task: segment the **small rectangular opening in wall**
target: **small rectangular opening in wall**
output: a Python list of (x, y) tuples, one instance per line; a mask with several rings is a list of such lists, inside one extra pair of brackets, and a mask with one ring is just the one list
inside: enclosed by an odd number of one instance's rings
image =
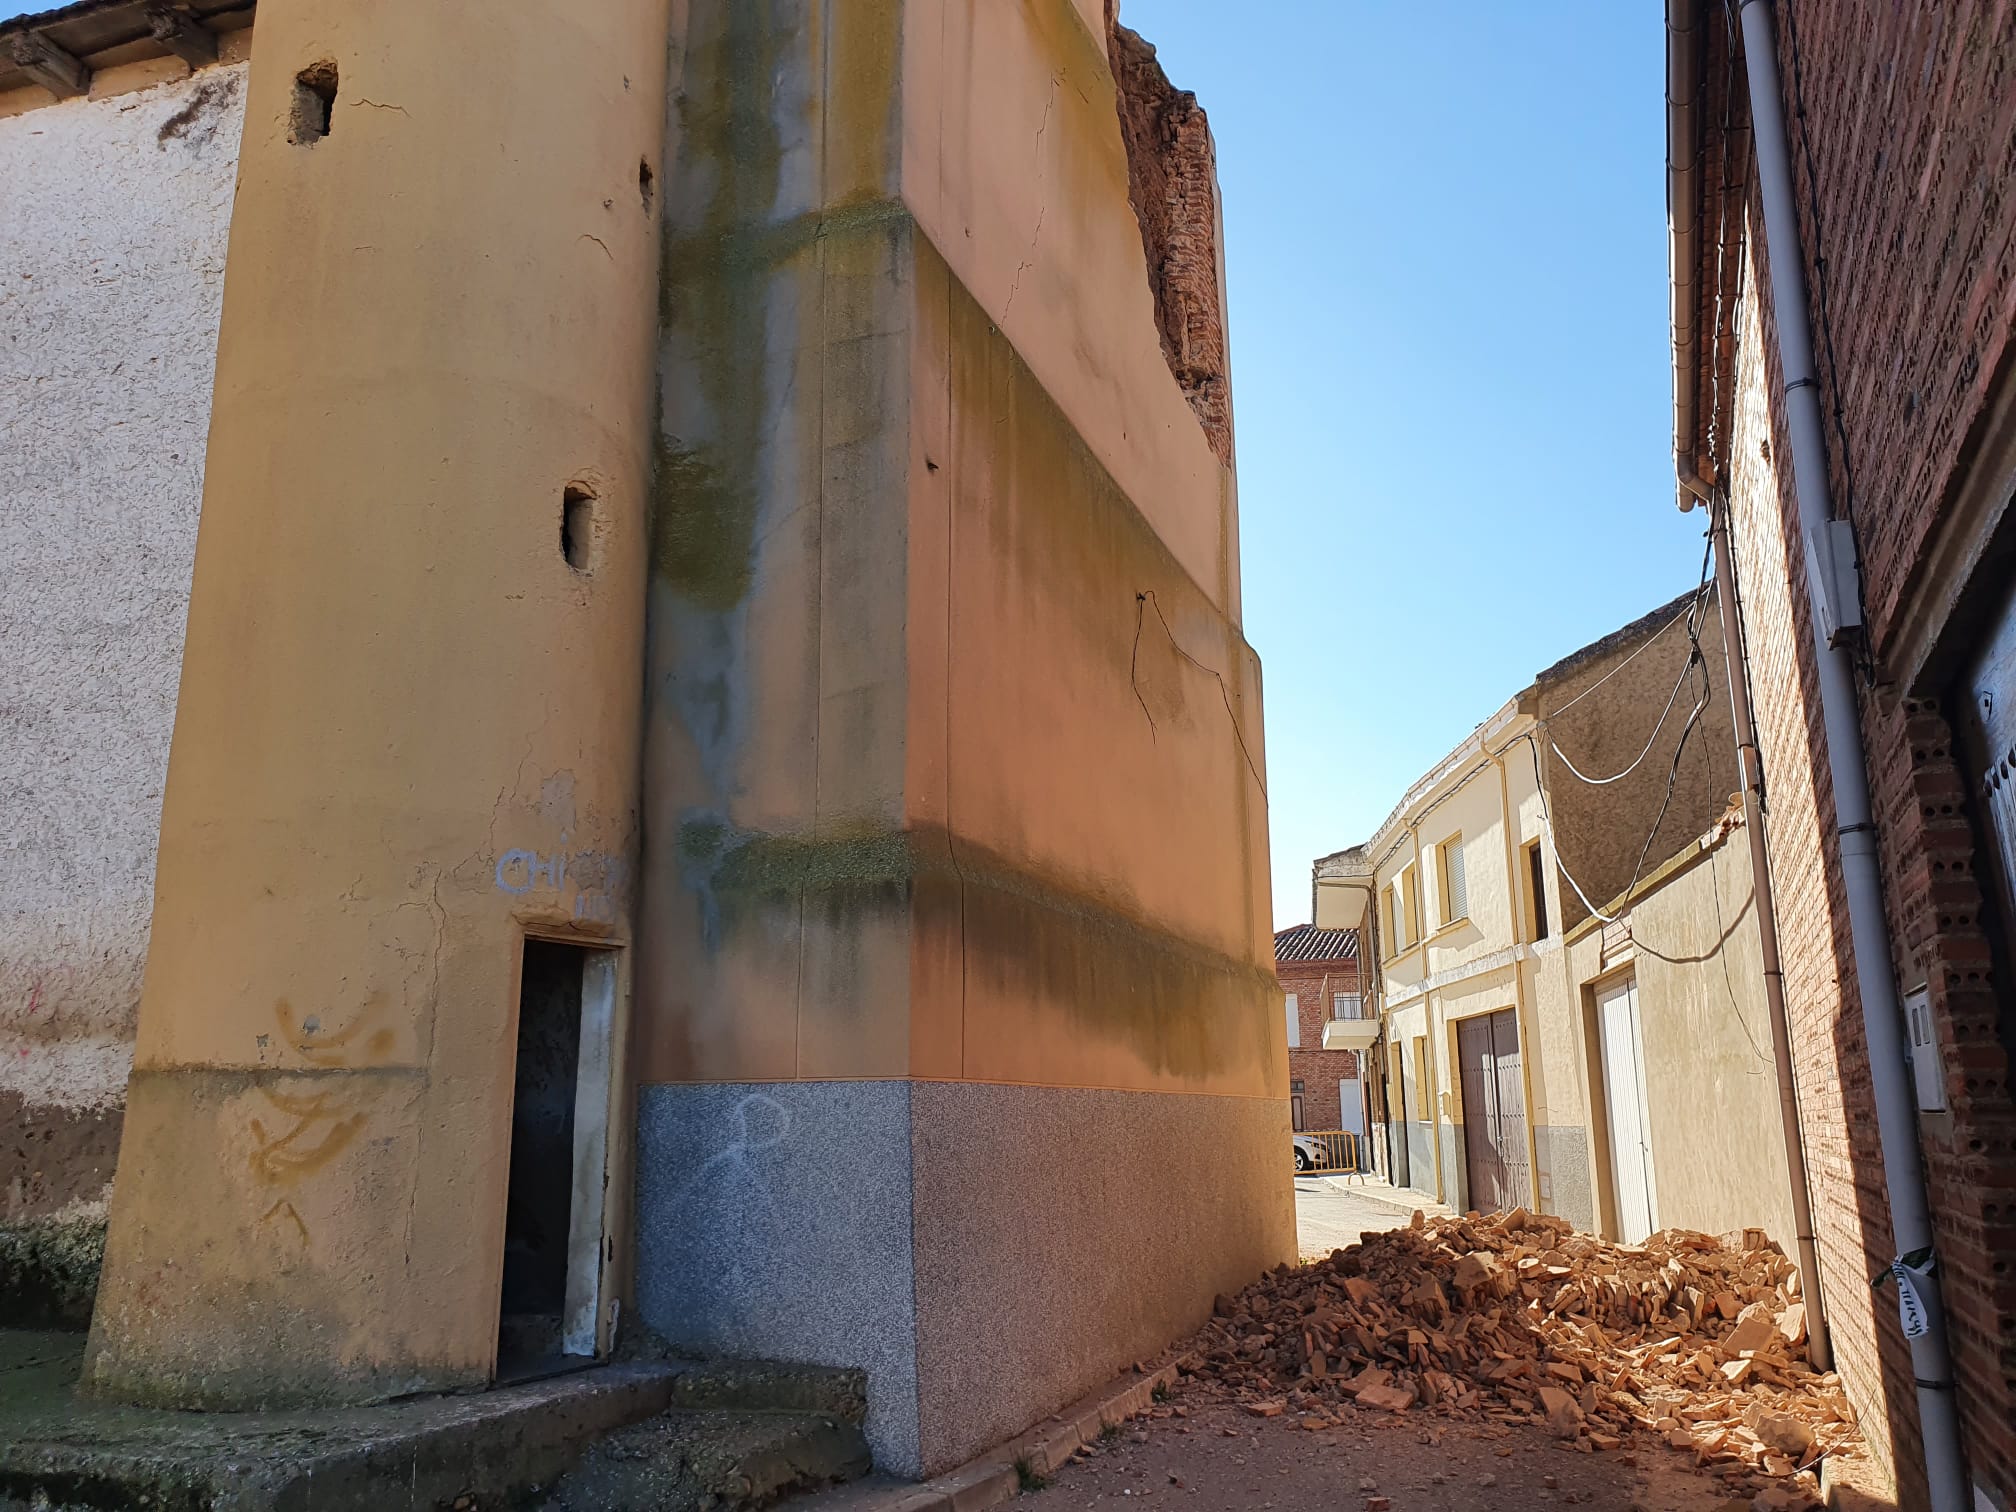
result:
[(338, 88), (338, 70), (334, 61), (324, 58), (301, 70), (296, 76), (290, 120), (289, 141), (298, 145), (310, 145), (329, 135)]
[(615, 968), (613, 951), (529, 938), (523, 948), (508, 1170), (504, 1252), (496, 1375), (499, 1381), (521, 1380), (584, 1363), (597, 1354)]
[(561, 553), (570, 567), (577, 572), (588, 572), (593, 564), (592, 552), (594, 529), (594, 495), (582, 484), (570, 484), (563, 491), (563, 504), (561, 522)]

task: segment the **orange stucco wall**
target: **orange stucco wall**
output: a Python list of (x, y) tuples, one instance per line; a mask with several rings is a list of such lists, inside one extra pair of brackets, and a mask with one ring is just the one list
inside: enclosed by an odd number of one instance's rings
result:
[[(1040, 5), (787, 7), (771, 16), (697, 6), (676, 50), (664, 331), (660, 542), (734, 542), (716, 561), (659, 549), (652, 588), (639, 1076), (647, 1082), (897, 1076), (1285, 1096), (1285, 1062), (1273, 1000), (1258, 663), (1238, 632), (1234, 488), (1162, 358), (1103, 37), (1065, 0)], [(719, 171), (727, 154), (755, 185)]]

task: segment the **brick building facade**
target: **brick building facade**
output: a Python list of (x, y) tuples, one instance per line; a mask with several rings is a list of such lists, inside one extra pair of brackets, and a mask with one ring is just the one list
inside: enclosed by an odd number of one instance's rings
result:
[[(1354, 1017), (1365, 1011), (1358, 978), (1359, 937), (1355, 930), (1319, 930), (1307, 924), (1275, 933), (1276, 972), (1283, 991), (1289, 1050), (1291, 1110), (1295, 1130), (1348, 1130), (1365, 1133), (1364, 1070), (1358, 1051), (1323, 1049), (1323, 1026), (1333, 1018)], [(1358, 1092), (1355, 1123), (1345, 1111), (1346, 1084)]]
[[(2010, 644), (2016, 472), (2016, 202), (2007, 191), (2016, 162), (2016, 14), (2008, 7), (1912, 0), (1882, 6), (1777, 0), (1775, 30), (1835, 512), (1854, 522), (1865, 619), (1857, 693), (1899, 993), (1924, 996), (1935, 1064), (1920, 1077), (1920, 1137), (1947, 1310), (1962, 1431), (1978, 1507), (2016, 1508), (2016, 1115), (2006, 870), (2016, 853), (2007, 794), (2012, 661), (1992, 653)], [(1912, 1368), (1891, 1289), (1871, 1291), (1893, 1248), (1819, 702), (1807, 546), (1799, 526), (1768, 258), (1796, 250), (1764, 244), (1741, 35), (1727, 7), (1672, 3), (1668, 11), (1700, 66), (1668, 87), (1698, 90), (1695, 140), (1668, 142), (1673, 161), (1695, 164), (1699, 199), (1673, 205), (1677, 245), (1689, 213), (1698, 216), (1698, 256), (1675, 255), (1676, 325), (1695, 323), (1699, 360), (1676, 359), (1680, 459), (1727, 502), (1760, 738), (1797, 1080), (1835, 1359), (1875, 1453), (1894, 1469), (1905, 1508), (1927, 1504)]]

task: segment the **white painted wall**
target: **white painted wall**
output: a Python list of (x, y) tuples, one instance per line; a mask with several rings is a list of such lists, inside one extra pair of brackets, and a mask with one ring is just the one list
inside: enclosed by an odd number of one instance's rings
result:
[[(46, 106), (0, 119), (0, 658), (0, 1110), (28, 1131), (54, 1113), (115, 1108), (122, 1099), (148, 935), (159, 810), (178, 686), (245, 81), (241, 62), (135, 92)], [(0, 1218), (36, 1208), (18, 1168), (0, 1184)]]

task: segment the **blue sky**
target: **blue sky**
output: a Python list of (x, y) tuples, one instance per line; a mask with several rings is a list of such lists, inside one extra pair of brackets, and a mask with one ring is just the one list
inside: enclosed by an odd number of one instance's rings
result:
[(1172, 83), (1196, 92), (1214, 127), (1223, 199), (1241, 511), (1245, 632), (1263, 660), (1276, 924), (1308, 919), (1310, 860), (1368, 837), (1407, 785), (1545, 666), (1693, 585), (1700, 566), (1700, 520), (1673, 507), (1664, 198), (1663, 37), (1659, 8), (1572, 0), (1536, 7), (1457, 0), (1426, 17), (1410, 0), (1309, 0), (1248, 11), (1268, 23), (1229, 24), (1220, 0), (1122, 0), (1122, 19), (1155, 44)]
[[(1124, 0), (1122, 17), (1156, 45), (1172, 81), (1197, 93), (1214, 126), (1223, 194), (1242, 516), (1245, 631), (1264, 661), (1275, 919), (1282, 925), (1307, 918), (1309, 860), (1365, 838), (1408, 784), (1545, 665), (1682, 591), (1699, 570), (1699, 522), (1672, 507), (1663, 186), (1663, 38), (1658, 7), (1571, 0), (1536, 7), (1453, 0), (1428, 19), (1414, 0), (1277, 0), (1232, 23), (1222, 0)], [(0, 16), (41, 8), (0, 0)]]

